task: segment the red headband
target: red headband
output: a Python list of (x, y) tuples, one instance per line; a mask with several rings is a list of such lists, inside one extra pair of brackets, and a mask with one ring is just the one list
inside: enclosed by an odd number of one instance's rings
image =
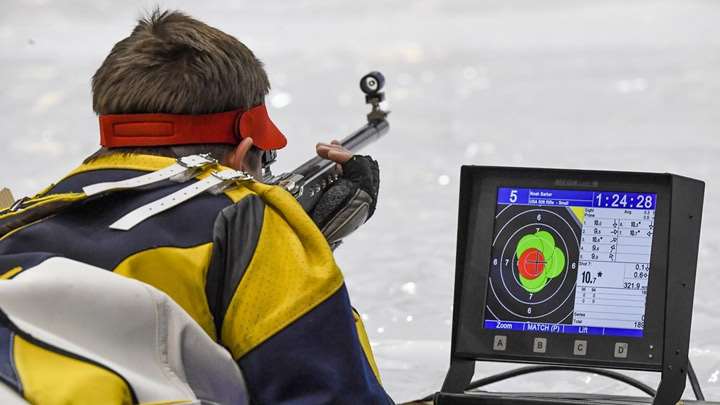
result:
[(288, 141), (271, 120), (264, 105), (259, 105), (246, 111), (238, 110), (212, 114), (198, 115), (164, 114), (133, 114), (99, 115), (101, 145), (108, 148), (118, 147), (159, 146), (190, 144), (238, 144), (241, 139), (249, 137), (253, 139), (253, 144), (263, 150), (279, 149), (284, 147)]

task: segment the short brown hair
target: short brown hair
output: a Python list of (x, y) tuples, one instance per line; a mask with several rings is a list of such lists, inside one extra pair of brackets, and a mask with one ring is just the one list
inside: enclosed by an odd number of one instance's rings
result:
[[(140, 19), (130, 35), (116, 44), (92, 78), (93, 110), (99, 114), (165, 113), (182, 114), (208, 114), (242, 108), (247, 109), (262, 103), (270, 87), (268, 78), (262, 64), (248, 48), (234, 37), (177, 11), (161, 11), (157, 9), (144, 18)], [(144, 153), (177, 156), (172, 147), (156, 147), (152, 148), (124, 148), (102, 149), (94, 154), (90, 159), (111, 153)], [(198, 153), (215, 149), (216, 153), (223, 150), (231, 150), (229, 145), (194, 145), (181, 148), (185, 154), (191, 149)], [(215, 156), (220, 159), (225, 156)]]

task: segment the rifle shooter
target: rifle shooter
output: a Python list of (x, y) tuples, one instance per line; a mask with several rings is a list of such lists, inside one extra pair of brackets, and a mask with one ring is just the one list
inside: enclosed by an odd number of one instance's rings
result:
[[(263, 158), (263, 181), (268, 184), (280, 185), (293, 194), (306, 211), (312, 209), (326, 188), (332, 184), (340, 175), (337, 163), (317, 156), (309, 160), (290, 172), (275, 176), (271, 174), (270, 166), (275, 160), (275, 151), (267, 152)], [(373, 71), (362, 77), (360, 81), (360, 88), (365, 94), (366, 103), (371, 105), (372, 109), (367, 115), (367, 123), (340, 141), (342, 146), (355, 153), (378, 140), (389, 131), (389, 124), (386, 118), (389, 112), (382, 109), (380, 104), (385, 98), (385, 94), (381, 91), (385, 83), (385, 78), (379, 71)]]

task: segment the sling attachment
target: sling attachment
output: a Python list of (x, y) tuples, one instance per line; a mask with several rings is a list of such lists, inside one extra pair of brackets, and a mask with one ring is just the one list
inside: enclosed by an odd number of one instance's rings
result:
[(200, 154), (182, 157), (177, 159), (176, 163), (162, 169), (136, 177), (120, 181), (98, 183), (84, 187), (83, 191), (88, 197), (106, 192), (133, 189), (142, 187), (166, 180), (170, 180), (180, 182), (184, 182), (192, 178), (201, 170), (208, 166), (216, 165), (217, 161), (207, 154)]
[(147, 204), (132, 211), (110, 225), (111, 229), (127, 231), (131, 229), (138, 224), (148, 219), (195, 197), (205, 192), (209, 192), (213, 194), (220, 194), (229, 187), (245, 181), (252, 181), (253, 177), (245, 172), (229, 169), (220, 171), (214, 171), (207, 177), (191, 184), (173, 193), (151, 203)]
[(27, 197), (23, 197), (17, 200), (6, 209), (7, 212), (14, 212), (22, 208), (23, 204), (24, 204), (31, 199)]

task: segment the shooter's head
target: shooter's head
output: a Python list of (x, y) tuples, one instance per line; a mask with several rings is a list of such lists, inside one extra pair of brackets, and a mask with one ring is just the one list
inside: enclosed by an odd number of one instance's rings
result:
[[(270, 87), (267, 75), (262, 64), (248, 48), (236, 38), (180, 12), (155, 10), (148, 16), (140, 20), (129, 36), (116, 44), (92, 78), (93, 110), (102, 116), (121, 114), (180, 114), (193, 116), (249, 109), (262, 105)], [(244, 134), (238, 136), (235, 144), (215, 140), (204, 145), (197, 139), (184, 145), (155, 144), (146, 142), (136, 145), (112, 145), (99, 150), (91, 159), (111, 153), (146, 153), (173, 157), (196, 153), (210, 153), (225, 163), (245, 137), (253, 136), (256, 145), (249, 148), (250, 154), (259, 154), (258, 145), (263, 149), (277, 149), (280, 142), (284, 146), (284, 138), (279, 132), (268, 135), (272, 148), (262, 147), (259, 136)], [(265, 120), (266, 114), (259, 120)]]

